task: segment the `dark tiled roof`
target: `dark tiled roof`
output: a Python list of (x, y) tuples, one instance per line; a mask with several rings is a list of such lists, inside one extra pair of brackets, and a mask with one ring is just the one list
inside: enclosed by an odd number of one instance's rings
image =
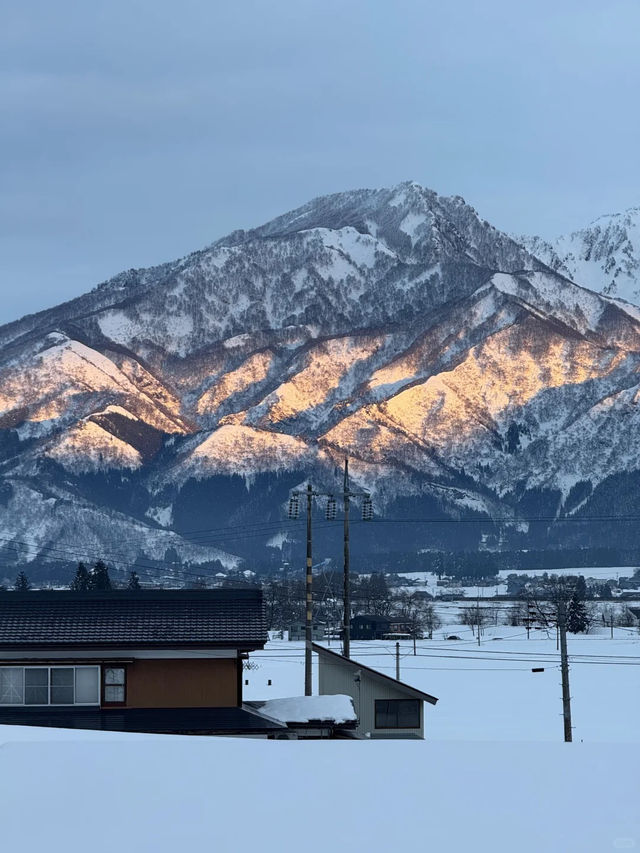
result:
[(0, 650), (79, 646), (160, 647), (185, 647), (220, 646), (254, 649), (262, 647), (267, 638), (261, 590), (244, 588), (211, 590), (156, 590), (96, 592), (40, 591), (0, 593)]
[(321, 656), (325, 656), (329, 660), (334, 660), (347, 666), (351, 666), (355, 670), (362, 670), (374, 678), (407, 693), (413, 697), (434, 705), (437, 703), (438, 699), (405, 683), (392, 678), (353, 659), (348, 658), (329, 650), (323, 646), (313, 643), (312, 650)]
[(353, 623), (365, 621), (367, 622), (385, 624), (394, 621), (387, 617), (376, 615), (359, 615), (352, 618), (351, 621)]
[(0, 724), (128, 732), (153, 733), (232, 734), (245, 732), (255, 734), (286, 729), (286, 725), (265, 717), (248, 709), (237, 707), (207, 708), (147, 709), (134, 708), (110, 709), (86, 708), (82, 707), (56, 708), (0, 707)]

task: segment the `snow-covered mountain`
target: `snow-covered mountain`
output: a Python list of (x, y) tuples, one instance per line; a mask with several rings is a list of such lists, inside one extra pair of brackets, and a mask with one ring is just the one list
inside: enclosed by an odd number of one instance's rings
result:
[[(239, 564), (242, 557), (255, 564), (300, 559), (295, 543), (300, 530), (284, 521), (283, 508), (289, 491), (310, 476), (325, 490), (336, 489), (335, 468), (348, 454), (355, 483), (372, 491), (376, 510), (388, 519), (555, 516), (610, 510), (612, 489), (622, 501), (635, 501), (640, 443), (640, 311), (569, 281), (570, 270), (546, 254), (544, 259), (485, 222), (459, 197), (445, 198), (412, 182), (389, 189), (353, 191), (317, 199), (256, 229), (234, 233), (178, 261), (147, 270), (129, 270), (75, 300), (0, 328), (0, 444), (1, 486), (0, 553), (11, 570), (31, 559), (58, 563), (101, 553), (120, 567), (188, 563), (192, 572)], [(601, 544), (607, 535), (601, 527), (557, 522), (550, 534), (526, 523), (417, 526), (397, 537), (384, 524), (354, 529), (354, 541), (362, 554), (415, 549), (539, 544), (544, 534), (556, 545)], [(318, 547), (328, 553), (335, 547), (329, 529), (319, 532)], [(639, 545), (626, 528), (616, 544)]]
[(518, 240), (554, 270), (595, 291), (640, 305), (640, 207), (634, 207), (622, 213), (602, 216), (584, 228), (550, 242), (537, 237), (523, 237)]

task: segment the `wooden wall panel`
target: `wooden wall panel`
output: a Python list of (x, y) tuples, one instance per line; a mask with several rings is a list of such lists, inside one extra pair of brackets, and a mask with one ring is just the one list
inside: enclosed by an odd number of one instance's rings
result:
[(127, 665), (126, 706), (142, 708), (212, 707), (226, 707), (238, 705), (237, 660), (223, 659), (138, 660)]

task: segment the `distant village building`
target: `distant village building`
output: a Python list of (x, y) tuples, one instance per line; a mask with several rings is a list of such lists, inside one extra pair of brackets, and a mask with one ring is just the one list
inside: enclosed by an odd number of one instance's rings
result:
[(410, 637), (415, 628), (411, 621), (403, 617), (387, 617), (375, 615), (358, 615), (351, 620), (351, 638), (355, 640), (375, 640), (404, 637)]
[(345, 694), (352, 697), (358, 722), (355, 732), (358, 737), (424, 739), (424, 702), (435, 705), (438, 699), (379, 672), (314, 643), (313, 650), (319, 657), (319, 695)]
[(351, 619), (351, 639), (356, 640), (364, 640), (383, 639), (385, 635), (390, 632), (390, 619), (386, 617), (374, 615), (359, 615)]
[[(288, 637), (289, 641), (304, 641), (306, 638), (306, 623), (302, 621), (291, 623), (288, 627)], [(325, 626), (321, 623), (313, 623), (312, 628), (312, 639), (315, 641), (323, 640), (325, 636)]]

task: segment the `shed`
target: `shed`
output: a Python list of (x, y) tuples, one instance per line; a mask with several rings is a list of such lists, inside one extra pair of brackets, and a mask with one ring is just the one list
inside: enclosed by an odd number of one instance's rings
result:
[(319, 655), (319, 691), (321, 695), (344, 694), (352, 697), (358, 720), (356, 734), (362, 737), (424, 739), (424, 702), (435, 705), (438, 699), (351, 659), (331, 651), (317, 644), (313, 644), (313, 651)]

